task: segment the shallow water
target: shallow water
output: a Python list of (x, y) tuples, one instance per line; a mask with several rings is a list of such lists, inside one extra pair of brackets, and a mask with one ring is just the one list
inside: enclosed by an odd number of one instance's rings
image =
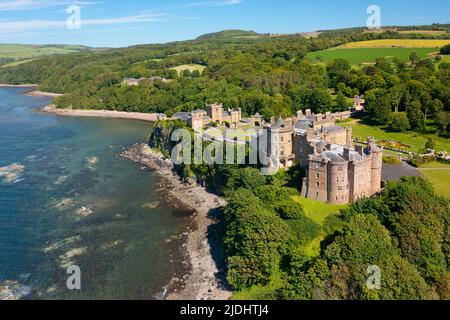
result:
[[(24, 96), (24, 88), (0, 88), (0, 177), (0, 283), (10, 280), (32, 288), (31, 298), (56, 299), (153, 299), (160, 296), (164, 286), (180, 268), (181, 257), (175, 244), (170, 247), (165, 240), (184, 231), (189, 223), (187, 214), (171, 208), (156, 190), (160, 181), (152, 173), (117, 156), (123, 149), (137, 142), (146, 140), (152, 129), (149, 123), (125, 120), (61, 117), (37, 113), (32, 111), (51, 102), (48, 98)], [(71, 291), (66, 288), (67, 266), (78, 265), (81, 270), (81, 291)]]

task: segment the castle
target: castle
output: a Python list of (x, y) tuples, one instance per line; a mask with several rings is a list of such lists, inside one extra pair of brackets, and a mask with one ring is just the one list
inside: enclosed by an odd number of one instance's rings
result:
[(270, 124), (265, 122), (262, 116), (258, 114), (250, 118), (243, 119), (241, 109), (225, 111), (222, 104), (208, 104), (206, 110), (199, 110), (189, 113), (179, 112), (172, 117), (188, 123), (192, 129), (197, 130), (217, 125), (226, 125), (232, 128), (250, 125), (259, 128), (266, 127), (268, 134), (268, 154), (273, 161), (269, 166), (273, 169), (289, 168), (297, 163), (306, 169), (306, 176), (302, 181), (302, 195), (308, 198), (332, 204), (345, 204), (354, 202), (362, 198), (369, 197), (381, 191), (381, 177), (383, 149), (377, 146), (374, 139), (369, 136), (367, 147), (353, 146), (352, 129), (336, 125), (336, 120), (341, 120), (351, 117), (352, 111), (336, 113), (314, 114), (310, 110), (300, 111), (296, 115), (286, 119), (271, 119)]
[(220, 125), (227, 124), (231, 127), (235, 127), (241, 122), (242, 118), (242, 113), (241, 109), (225, 111), (222, 104), (211, 104), (207, 106), (207, 110), (196, 110), (190, 113), (180, 112), (175, 114), (172, 118), (183, 120), (187, 122), (191, 128), (195, 130), (199, 130), (211, 125)]
[(335, 117), (331, 113), (314, 115), (307, 109), (304, 115), (301, 111), (296, 116), (284, 120), (280, 118), (269, 126), (269, 153), (276, 161), (272, 165), (278, 168), (288, 168), (296, 162), (307, 169), (307, 173), (302, 182), (302, 195), (308, 198), (332, 204), (345, 204), (354, 202), (361, 198), (369, 197), (381, 191), (381, 175), (383, 150), (375, 144), (375, 140), (369, 136), (367, 148), (360, 146), (353, 147), (351, 128), (345, 128), (335, 125)]

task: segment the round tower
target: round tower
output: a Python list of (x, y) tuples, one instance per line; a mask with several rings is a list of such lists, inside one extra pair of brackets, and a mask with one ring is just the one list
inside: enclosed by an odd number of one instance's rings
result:
[(368, 137), (368, 148), (370, 152), (371, 156), (371, 193), (372, 195), (381, 191), (381, 177), (382, 173), (383, 153), (383, 149), (377, 146), (373, 137)]

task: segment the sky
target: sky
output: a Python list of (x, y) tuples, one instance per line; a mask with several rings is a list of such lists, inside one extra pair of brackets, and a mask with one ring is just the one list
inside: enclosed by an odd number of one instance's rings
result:
[(368, 17), (367, 8), (371, 5), (377, 5), (381, 11), (381, 24), (385, 26), (394, 25), (409, 25), (439, 23), (450, 23), (450, 0), (348, 0), (316, 0), (312, 1), (296, 0), (116, 0), (0, 0), (0, 43), (49, 44), (77, 44), (95, 47), (121, 47), (138, 44), (157, 43), (193, 39), (203, 34), (228, 29), (254, 30), (259, 33), (292, 33), (361, 26), (366, 26)]

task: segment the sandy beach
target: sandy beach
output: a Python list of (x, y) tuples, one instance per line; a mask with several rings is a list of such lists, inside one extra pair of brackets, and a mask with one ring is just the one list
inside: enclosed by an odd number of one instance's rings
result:
[(40, 91), (38, 90), (35, 90), (27, 92), (24, 94), (29, 96), (44, 97), (49, 97), (53, 98), (62, 96), (62, 94), (53, 93)]
[(153, 114), (129, 112), (125, 112), (105, 110), (89, 110), (67, 109), (57, 109), (54, 105), (50, 105), (39, 110), (40, 112), (64, 116), (89, 117), (109, 118), (138, 120), (150, 122), (157, 122), (158, 118), (157, 114)]
[(169, 285), (169, 294), (165, 298), (169, 300), (229, 300), (232, 293), (221, 285), (224, 275), (224, 266), (214, 260), (214, 254), (217, 253), (219, 244), (214, 241), (210, 231), (216, 227), (219, 221), (211, 213), (221, 208), (226, 204), (225, 200), (213, 194), (209, 193), (202, 187), (183, 183), (173, 171), (173, 166), (171, 160), (152, 150), (147, 144), (136, 144), (122, 154), (123, 157), (147, 166), (154, 171), (170, 185), (167, 189), (169, 199), (180, 202), (194, 212), (193, 217), (195, 229), (187, 234), (185, 247), (191, 272), (182, 279), (173, 279)]

